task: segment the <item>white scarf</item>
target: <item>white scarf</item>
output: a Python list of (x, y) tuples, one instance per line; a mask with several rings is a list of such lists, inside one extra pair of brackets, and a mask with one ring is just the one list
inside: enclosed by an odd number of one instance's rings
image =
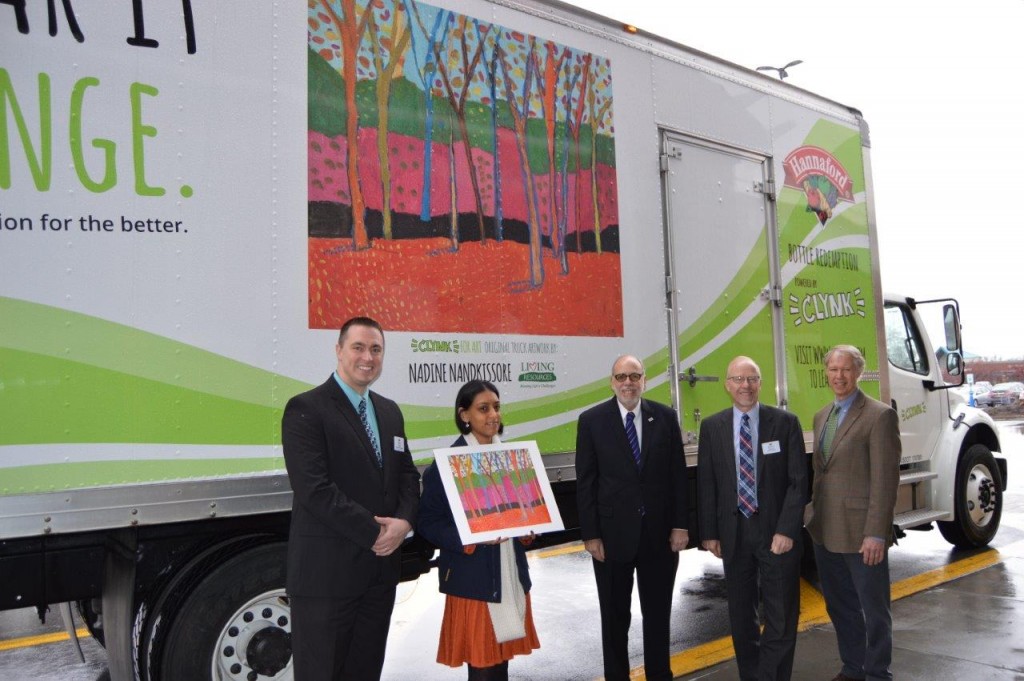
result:
[[(500, 555), (501, 601), (497, 603), (488, 602), (488, 608), (498, 644), (526, 637), (525, 622), (526, 599), (524, 589), (518, 578), (518, 570), (513, 542), (517, 539), (510, 539), (499, 544)], [(480, 444), (471, 432), (463, 436), (469, 446)], [(500, 444), (500, 439), (496, 434), (492, 440), (492, 444)]]

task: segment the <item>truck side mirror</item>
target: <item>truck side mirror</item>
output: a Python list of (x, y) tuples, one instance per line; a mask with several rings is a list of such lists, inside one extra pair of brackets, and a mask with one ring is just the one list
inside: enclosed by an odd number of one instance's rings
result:
[(954, 376), (959, 376), (962, 372), (964, 364), (962, 354), (958, 351), (954, 351), (946, 354), (946, 369), (949, 375)]
[(955, 305), (948, 304), (943, 306), (943, 321), (945, 336), (945, 345), (950, 354), (957, 353), (961, 351), (960, 325), (958, 312)]

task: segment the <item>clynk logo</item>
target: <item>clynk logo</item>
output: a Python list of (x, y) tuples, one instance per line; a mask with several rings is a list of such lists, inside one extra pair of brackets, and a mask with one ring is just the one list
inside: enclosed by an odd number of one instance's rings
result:
[(857, 288), (852, 291), (824, 292), (808, 293), (801, 298), (793, 294), (789, 295), (789, 312), (793, 319), (794, 326), (800, 326), (805, 323), (809, 325), (825, 320), (855, 316), (865, 317), (866, 302), (861, 289)]
[(441, 340), (421, 339), (417, 340), (415, 338), (411, 340), (411, 348), (412, 352), (437, 352), (460, 353), (460, 345), (458, 340)]
[(785, 173), (784, 185), (804, 192), (807, 202), (806, 210), (815, 213), (823, 226), (832, 215), (833, 211), (840, 200), (850, 202), (854, 202), (852, 181), (844, 166), (829, 152), (818, 147), (806, 145), (798, 148), (789, 154), (783, 162)]

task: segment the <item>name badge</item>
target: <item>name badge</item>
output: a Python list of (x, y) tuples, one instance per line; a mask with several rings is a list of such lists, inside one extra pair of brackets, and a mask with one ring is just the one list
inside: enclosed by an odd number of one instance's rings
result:
[(405, 441), (403, 437), (399, 436), (394, 436), (394, 442), (393, 449), (397, 452), (405, 452)]
[(781, 449), (779, 441), (773, 441), (769, 442), (762, 443), (762, 451), (764, 455), (775, 454), (780, 453)]

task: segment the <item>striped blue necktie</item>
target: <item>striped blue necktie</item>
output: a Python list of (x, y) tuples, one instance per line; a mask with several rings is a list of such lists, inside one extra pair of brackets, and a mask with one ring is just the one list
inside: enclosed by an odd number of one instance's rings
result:
[(635, 414), (629, 411), (626, 416), (625, 427), (626, 434), (635, 463), (638, 469), (641, 467), (641, 461), (640, 448), (638, 440), (638, 435), (634, 424)]
[(745, 517), (750, 518), (757, 510), (757, 499), (754, 461), (749, 414), (742, 415), (739, 439), (739, 449), (738, 508)]

